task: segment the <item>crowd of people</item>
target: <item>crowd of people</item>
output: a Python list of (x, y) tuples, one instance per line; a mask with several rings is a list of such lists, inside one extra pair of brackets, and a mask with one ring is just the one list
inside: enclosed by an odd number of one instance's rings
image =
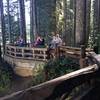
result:
[[(60, 34), (55, 34), (57, 35), (53, 34), (53, 37), (52, 35), (51, 40), (48, 45), (48, 48), (53, 49), (57, 48), (57, 47), (62, 45), (62, 40), (59, 35)], [(45, 44), (45, 40), (42, 36), (38, 35), (37, 35), (35, 40), (32, 44), (31, 42), (31, 47), (36, 47), (45, 46), (46, 42)], [(22, 37), (18, 37), (18, 38), (15, 44), (18, 46), (22, 47), (26, 45), (25, 44), (24, 41)]]

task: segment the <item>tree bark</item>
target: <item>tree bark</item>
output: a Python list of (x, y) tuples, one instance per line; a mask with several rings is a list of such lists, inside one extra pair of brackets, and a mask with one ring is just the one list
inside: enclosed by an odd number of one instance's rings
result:
[(64, 27), (65, 31), (64, 29), (64, 35), (63, 36), (65, 44), (68, 45), (69, 43), (68, 42), (68, 38), (69, 36), (67, 32), (67, 0), (64, 0)]
[(76, 0), (76, 46), (80, 47), (78, 46), (83, 45), (84, 45), (86, 40), (86, 0)]
[(86, 25), (86, 47), (88, 45), (88, 41), (90, 32), (90, 18), (91, 6), (91, 0), (87, 0), (86, 3), (87, 1), (86, 8), (86, 12), (87, 10), (86, 17), (86, 22), (87, 20)]
[(10, 9), (9, 4), (9, 0), (7, 0), (7, 10), (8, 22), (8, 38), (9, 36), (8, 40), (9, 38), (9, 43), (12, 43), (11, 34), (11, 25), (10, 18), (10, 14), (9, 7)]
[(24, 42), (25, 44), (26, 42), (26, 27), (25, 14), (25, 7), (24, 0), (19, 0), (20, 13), (20, 36), (23, 38)]
[(73, 35), (74, 33), (73, 40), (74, 38), (73, 42), (74, 40), (74, 45), (75, 47), (75, 43), (76, 39), (75, 37), (76, 35), (75, 36), (76, 32), (76, 0), (74, 0), (74, 28), (73, 31), (74, 29)]
[(3, 0), (0, 0), (0, 16), (1, 28), (2, 37), (3, 49), (3, 56), (5, 53), (5, 42), (6, 44), (5, 35), (5, 30), (4, 29), (5, 25), (4, 20), (4, 14), (3, 10), (4, 12), (3, 7)]
[(36, 6), (35, 8), (36, 1), (34, 0), (30, 0), (30, 32), (31, 44), (36, 38), (37, 31), (36, 26)]

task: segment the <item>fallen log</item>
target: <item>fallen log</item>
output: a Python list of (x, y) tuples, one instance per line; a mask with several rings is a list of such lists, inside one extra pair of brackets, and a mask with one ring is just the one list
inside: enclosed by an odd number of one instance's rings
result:
[(34, 86), (25, 90), (20, 91), (4, 97), (0, 98), (0, 100), (55, 100), (55, 99), (60, 97), (65, 93), (67, 93), (69, 96), (69, 94), (72, 90), (72, 89), (81, 84), (93, 78), (94, 77), (94, 73), (98, 70), (99, 67), (95, 64), (91, 66), (88, 66), (88, 67), (75, 71), (65, 75), (49, 81), (36, 86)]

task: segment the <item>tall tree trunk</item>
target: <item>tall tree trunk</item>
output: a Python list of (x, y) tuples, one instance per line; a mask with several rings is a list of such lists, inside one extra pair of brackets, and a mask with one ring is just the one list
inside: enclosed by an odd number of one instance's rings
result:
[(76, 0), (70, 0), (70, 8), (73, 12), (70, 12), (70, 22), (71, 30), (70, 28), (71, 32), (70, 31), (71, 36), (70, 34), (71, 40), (70, 38), (71, 42), (71, 45), (69, 46), (74, 46), (75, 41), (74, 36), (75, 38), (74, 34), (74, 11), (75, 11), (74, 7), (75, 3), (74, 5), (75, 1)]
[(20, 35), (20, 19), (19, 6), (19, 1), (17, 0), (17, 15), (18, 27), (18, 33), (16, 38), (18, 38)]
[(90, 32), (90, 18), (91, 6), (91, 0), (87, 0), (86, 3), (87, 1), (86, 8), (86, 12), (87, 10), (86, 17), (86, 21), (87, 19), (86, 26), (86, 47), (88, 45), (88, 41)]
[(85, 52), (85, 48), (86, 42), (85, 44), (86, 40), (86, 0), (76, 0), (76, 45), (77, 47), (81, 47), (81, 51), (80, 62), (80, 68), (84, 68), (82, 67), (86, 66), (85, 61), (85, 56), (86, 56)]
[(69, 45), (69, 35), (67, 31), (68, 28), (67, 23), (67, 0), (64, 0), (64, 25), (65, 23), (64, 27), (65, 31), (64, 29), (64, 36), (63, 36), (65, 44), (68, 45)]
[(100, 33), (99, 29), (100, 25), (99, 27), (99, 18), (100, 20), (99, 15), (99, 3), (100, 1), (99, 0), (95, 0), (93, 3), (94, 10), (93, 23), (93, 47), (98, 49), (96, 50), (98, 51), (99, 44), (100, 40), (99, 42), (100, 36), (100, 35), (99, 31)]
[[(99, 27), (98, 26), (99, 31), (98, 29), (99, 33), (100, 34), (100, 0), (99, 0), (98, 4), (99, 4), (98, 10), (99, 8), (99, 16), (98, 14), (99, 23), (98, 25)], [(99, 43), (98, 41), (99, 49), (99, 54), (100, 52), (100, 36), (99, 37)]]
[(8, 40), (9, 38), (9, 43), (12, 43), (11, 32), (11, 24), (10, 17), (9, 4), (9, 0), (7, 0), (7, 10), (8, 22), (8, 38), (9, 36)]
[(97, 28), (97, 38), (98, 36), (97, 43), (97, 50), (99, 54), (100, 52), (99, 53), (100, 49), (100, 0), (97, 0), (97, 5), (96, 3), (97, 9), (97, 25), (98, 23)]
[(3, 7), (3, 2), (4, 1), (0, 0), (0, 16), (1, 28), (2, 37), (3, 49), (3, 54), (5, 54), (5, 41), (6, 43), (5, 38), (5, 30), (4, 29), (5, 25), (4, 21), (4, 17), (3, 10), (4, 12)]
[(24, 42), (25, 44), (26, 42), (26, 27), (25, 14), (25, 7), (24, 0), (19, 0), (20, 13), (20, 36), (23, 38)]
[(37, 19), (36, 22), (37, 20), (37, 33), (41, 33), (39, 32), (40, 30), (40, 17), (39, 19), (40, 15), (40, 8), (38, 7), (36, 7), (37, 17), (36, 15)]
[(85, 45), (86, 37), (86, 0), (76, 0), (76, 46), (80, 47), (78, 46), (82, 45)]
[(73, 10), (74, 8), (74, 27), (73, 32), (74, 30), (73, 34), (73, 36), (74, 46), (75, 46), (76, 37), (75, 39), (76, 30), (76, 0), (74, 0), (73, 6), (74, 6)]
[(34, 0), (30, 0), (30, 34), (31, 42), (33, 42), (36, 38), (37, 31), (36, 28), (36, 8), (35, 10), (36, 6), (35, 8), (36, 1)]

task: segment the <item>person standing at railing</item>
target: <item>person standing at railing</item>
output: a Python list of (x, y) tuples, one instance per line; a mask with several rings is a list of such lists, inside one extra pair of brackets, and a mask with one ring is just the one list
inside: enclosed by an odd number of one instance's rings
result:
[(43, 47), (45, 45), (45, 41), (44, 38), (38, 35), (35, 42), (34, 42), (33, 46), (36, 47)]
[(62, 40), (59, 35), (60, 34), (56, 34), (56, 47), (63, 45), (62, 44)]
[(16, 45), (22, 47), (24, 46), (24, 41), (22, 37), (18, 37), (20, 38), (16, 41)]
[(50, 44), (49, 45), (47, 52), (48, 56), (49, 59), (51, 54), (53, 57), (55, 55), (57, 51), (57, 47), (62, 45), (62, 40), (59, 35), (60, 34), (56, 34), (56, 36), (54, 33)]
[(59, 46), (63, 45), (62, 44), (62, 40), (59, 35), (60, 34), (55, 34), (57, 35), (54, 35), (50, 44), (49, 43), (50, 48), (55, 49)]
[(39, 45), (42, 40), (40, 36), (38, 35), (33, 45), (36, 47)]

